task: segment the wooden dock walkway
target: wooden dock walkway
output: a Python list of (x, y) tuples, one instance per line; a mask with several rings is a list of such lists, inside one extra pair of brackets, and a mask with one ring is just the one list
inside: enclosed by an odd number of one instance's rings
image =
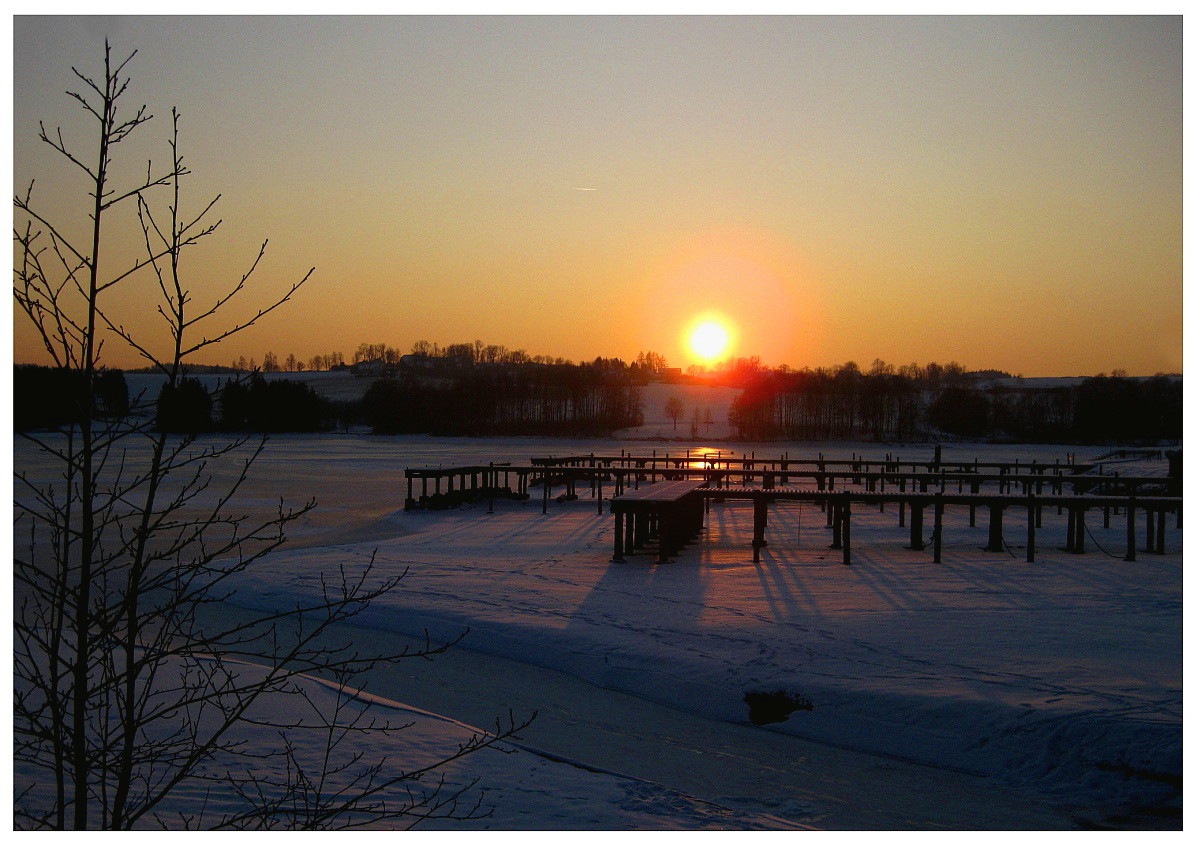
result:
[[(849, 562), (852, 505), (875, 506), (882, 512), (887, 504), (897, 504), (898, 526), (909, 528), (909, 550), (922, 550), (931, 545), (935, 562), (940, 562), (945, 507), (967, 506), (969, 525), (974, 528), (978, 509), (988, 512), (988, 551), (1006, 551), (1002, 526), (1006, 509), (1027, 509), (1025, 556), (1032, 563), (1045, 507), (1067, 513), (1065, 551), (1083, 554), (1087, 512), (1101, 510), (1106, 529), (1115, 515), (1126, 516), (1126, 561), (1136, 561), (1136, 514), (1143, 512), (1147, 534), (1144, 552), (1164, 553), (1167, 516), (1174, 513), (1176, 527), (1182, 527), (1182, 498), (1171, 478), (1097, 473), (1092, 463), (953, 462), (901, 462), (893, 459), (753, 458), (689, 454), (643, 455), (534, 457), (528, 466), (509, 463), (408, 469), (405, 509), (442, 508), (486, 500), (491, 514), (497, 499), (530, 499), (531, 489), (540, 488), (543, 515), (551, 502), (578, 500), (580, 483), (589, 488), (600, 516), (607, 498), (614, 520), (614, 562), (656, 538), (661, 563), (698, 535), (712, 502), (748, 502), (754, 509), (753, 561), (758, 563), (765, 540), (767, 508), (774, 502), (810, 502), (825, 513), (834, 548), (842, 549), (844, 562)], [(926, 510), (932, 510), (932, 539), (925, 541)]]

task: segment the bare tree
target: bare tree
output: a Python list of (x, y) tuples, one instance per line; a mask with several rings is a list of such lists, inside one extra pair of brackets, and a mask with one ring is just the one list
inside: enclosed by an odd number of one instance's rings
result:
[(684, 405), (681, 399), (676, 396), (670, 396), (665, 403), (665, 412), (673, 420), (673, 430), (677, 428), (678, 419), (684, 414)]
[[(233, 595), (235, 579), (284, 543), (287, 525), (313, 508), (313, 502), (254, 516), (237, 507), (237, 498), (265, 441), (179, 438), (155, 431), (147, 398), (135, 399), (127, 415), (100, 414), (96, 389), (105, 339), (130, 346), (174, 388), (184, 379), (188, 358), (253, 325), (288, 301), (312, 274), (311, 270), (279, 295), (231, 320), (267, 250), (265, 241), (247, 269), (221, 292), (190, 290), (184, 258), (221, 223), (211, 219), (217, 198), (186, 213), (182, 189), (189, 172), (179, 150), (179, 115), (173, 112), (169, 166), (119, 186), (113, 150), (151, 118), (144, 107), (124, 112), (129, 58), (117, 62), (105, 44), (103, 74), (94, 78), (72, 68), (82, 86), (68, 94), (83, 107), (99, 148), (87, 155), (60, 130), (39, 135), (70, 167), (86, 174), (89, 196), (76, 221), (53, 220), (34, 201), (33, 184), (15, 199), (14, 299), (33, 325), (53, 363), (79, 376), (71, 422), (55, 432), (24, 434), (51, 479), (23, 469), (16, 472), (15, 534), (25, 540), (14, 553), (14, 698), (15, 824), (25, 828), (128, 828), (153, 823), (191, 827), (342, 827), (395, 819), (480, 816), (481, 807), (458, 791), (405, 791), (398, 802), (387, 793), (438, 766), (510, 736), (522, 727), (511, 719), (492, 734), (472, 736), (438, 763), (402, 765), (367, 757), (349, 743), (374, 729), (339, 693), (337, 709), (316, 719), (329, 742), (314, 771), (286, 738), (274, 753), (279, 767), (263, 769), (262, 752), (247, 745), (245, 733), (273, 721), (260, 707), (271, 697), (303, 698), (306, 675), (332, 681), (348, 694), (358, 676), (385, 662), (437, 653), (447, 646), (423, 642), (383, 654), (363, 655), (333, 640), (334, 630), (400, 581), (373, 576), (373, 562), (323, 577), (318, 597), (283, 610), (220, 617), (210, 613)], [(169, 338), (167, 353), (120, 319), (115, 292), (147, 277)], [(126, 214), (140, 225), (142, 248), (130, 259), (111, 249), (106, 235), (115, 215)], [(238, 801), (171, 819), (175, 797), (198, 789)], [(222, 463), (231, 482), (220, 484)]]

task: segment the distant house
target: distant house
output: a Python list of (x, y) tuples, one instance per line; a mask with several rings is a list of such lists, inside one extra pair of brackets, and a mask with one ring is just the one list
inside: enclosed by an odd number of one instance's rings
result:
[(352, 365), (350, 369), (356, 377), (379, 377), (386, 373), (386, 365), (382, 359), (375, 359), (358, 362)]

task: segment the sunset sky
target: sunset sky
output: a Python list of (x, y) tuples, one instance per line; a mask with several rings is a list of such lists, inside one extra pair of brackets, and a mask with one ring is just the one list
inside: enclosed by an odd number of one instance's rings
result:
[[(580, 17), (144, 18), (18, 17), (14, 23), (14, 189), (37, 177), (34, 198), (57, 214), (80, 214), (79, 185), (36, 139), (39, 119), (83, 143), (83, 111), (63, 93), (76, 86), (70, 67), (96, 71), (106, 35), (121, 56), (137, 48), (128, 105), (147, 103), (156, 117), (117, 157), (126, 175), (165, 158), (171, 106), (179, 108), (194, 210), (219, 191), (222, 228), (188, 265), (198, 302), (212, 296), (216, 281), (236, 281), (264, 238), (271, 242), (256, 292), (262, 301), (316, 265), (316, 274), (291, 304), (203, 360), (226, 365), (240, 355), (352, 353), (360, 342), (383, 342), (406, 351), (420, 338), (442, 344), (476, 340), (577, 360), (658, 351), (676, 366), (692, 364), (684, 335), (702, 316), (715, 316), (731, 332), (731, 354), (789, 366), (947, 361), (1038, 376), (1182, 371), (1182, 24), (1179, 18)], [(115, 304), (127, 325), (152, 320), (146, 288), (134, 286)], [(19, 316), (14, 321), (14, 360), (45, 362)], [(114, 224), (114, 257), (131, 255), (133, 226)], [(137, 358), (111, 343), (104, 353), (112, 365), (137, 366)]]

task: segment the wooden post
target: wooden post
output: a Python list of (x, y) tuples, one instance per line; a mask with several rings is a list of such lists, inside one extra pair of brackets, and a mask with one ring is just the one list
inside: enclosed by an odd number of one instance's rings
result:
[(614, 514), (614, 549), (612, 561), (617, 563), (624, 562), (623, 555), (623, 548), (622, 544), (624, 533), (624, 513), (617, 510)]
[(944, 505), (941, 493), (937, 493), (934, 497), (934, 530), (933, 532), (934, 564), (941, 563), (942, 559), (942, 541)]
[(494, 514), (495, 479), (494, 462), (489, 462), (489, 470), (486, 474), (485, 478), (485, 482), (488, 492), (488, 514)]
[(1158, 512), (1156, 535), (1156, 553), (1161, 554), (1165, 554), (1165, 538), (1166, 510), (1161, 508)]
[(1136, 561), (1136, 542), (1135, 538), (1136, 534), (1135, 522), (1136, 502), (1135, 497), (1131, 494), (1126, 508), (1127, 520), (1127, 552), (1125, 557), (1125, 561), (1130, 562)]
[(842, 538), (843, 565), (851, 565), (850, 539), (851, 496), (847, 493), (844, 498), (842, 506), (842, 518), (841, 522)]
[(1027, 554), (1026, 561), (1032, 564), (1035, 560), (1036, 529), (1037, 521), (1038, 507), (1036, 504), (1036, 497), (1031, 489), (1029, 500), (1027, 519)]
[(923, 537), (923, 512), (924, 504), (918, 500), (914, 500), (911, 505), (910, 549), (916, 551), (924, 550), (926, 546)]
[(1153, 551), (1153, 543), (1155, 518), (1153, 509), (1148, 507), (1144, 510), (1146, 517), (1146, 539), (1145, 552), (1149, 553)]
[(543, 468), (543, 489), (542, 514), (546, 515), (548, 511), (548, 504), (550, 488), (550, 477), (547, 471)]
[(843, 534), (842, 525), (843, 517), (841, 500), (831, 498), (829, 502), (829, 506), (827, 513), (829, 520), (828, 526), (832, 527), (832, 542), (830, 546), (833, 549), (841, 549), (843, 540)]
[(992, 502), (989, 506), (990, 511), (989, 520), (989, 541), (985, 550), (993, 552), (1004, 552), (1004, 547), (1002, 523), (1004, 506), (998, 502)]
[(758, 495), (753, 498), (754, 516), (754, 525), (752, 546), (753, 550), (753, 563), (760, 563), (760, 548), (765, 545), (765, 532), (767, 513), (765, 497)]
[(658, 511), (658, 523), (659, 553), (658, 564), (667, 564), (669, 560), (675, 528), (675, 522), (670, 505), (663, 504)]

